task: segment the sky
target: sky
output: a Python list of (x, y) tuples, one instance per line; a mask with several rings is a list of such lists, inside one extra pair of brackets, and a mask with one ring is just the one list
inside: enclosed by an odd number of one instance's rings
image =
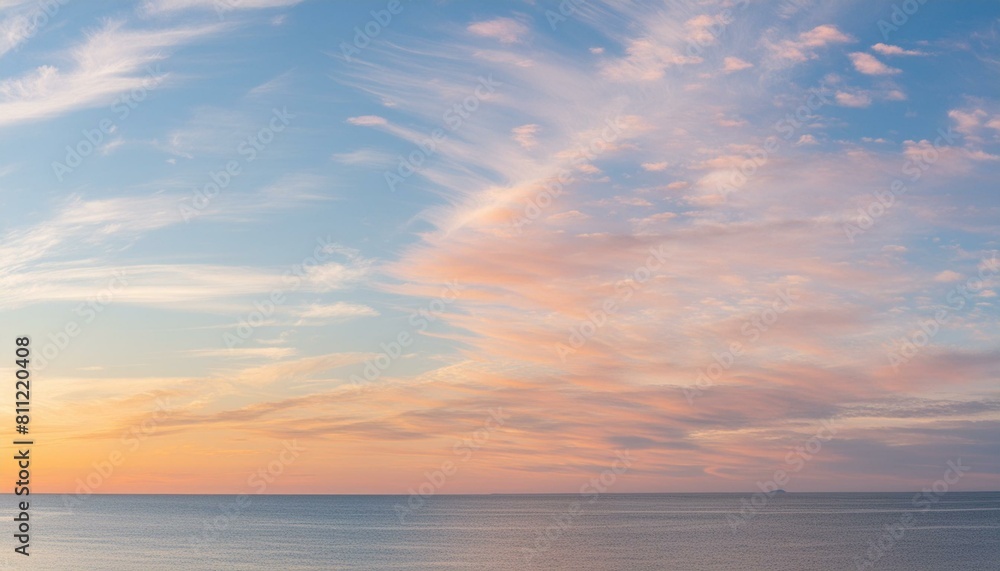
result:
[[(628, 457), (613, 492), (747, 492), (776, 477), (788, 491), (909, 491), (931, 486), (956, 461), (969, 468), (952, 489), (1000, 490), (999, 322), (1000, 6), (990, 2), (745, 1), (593, 2), (330, 2), (287, 0), (144, 0), (134, 3), (0, 0), (0, 298), (5, 344), (30, 336), (34, 491), (78, 493), (467, 493), (574, 492)], [(1, 406), (13, 416), (13, 394)]]

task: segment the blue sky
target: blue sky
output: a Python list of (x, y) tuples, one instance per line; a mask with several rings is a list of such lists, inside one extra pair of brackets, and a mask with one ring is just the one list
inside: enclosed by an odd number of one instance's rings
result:
[[(45, 3), (0, 0), (0, 205), (3, 209), (3, 312), (12, 334), (31, 333), (50, 390), (41, 394), (53, 439), (68, 447), (89, 433), (93, 455), (114, 446), (114, 433), (149, 414), (156, 397), (171, 396), (178, 411), (112, 486), (121, 491), (176, 489), (200, 489), (201, 481), (165, 465), (164, 456), (188, 449), (219, 462), (219, 491), (238, 491), (243, 473), (282, 439), (298, 434), (314, 449), (281, 490), (400, 493), (494, 406), (514, 415), (450, 491), (566, 491), (625, 446), (644, 457), (622, 491), (744, 490), (825, 419), (838, 418), (844, 429), (799, 479), (800, 489), (912, 489), (961, 451), (976, 464), (968, 486), (995, 489), (998, 481), (997, 225), (996, 177), (1000, 163), (1000, 11), (993, 3), (773, 1), (437, 3), (171, 0)], [(67, 459), (47, 485), (63, 490), (89, 468)], [(734, 342), (743, 346), (732, 362), (702, 377)], [(109, 402), (120, 405), (95, 427), (92, 411)], [(346, 453), (361, 460), (351, 471), (331, 464)], [(388, 365), (356, 387), (382, 352)], [(779, 312), (775, 300), (791, 290), (794, 300)], [(392, 356), (399, 335), (412, 341)]]

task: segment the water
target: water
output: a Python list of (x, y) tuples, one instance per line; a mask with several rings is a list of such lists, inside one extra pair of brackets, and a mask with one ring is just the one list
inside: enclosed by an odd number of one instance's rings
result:
[[(8, 568), (31, 570), (330, 570), (573, 570), (783, 571), (876, 569), (889, 571), (996, 570), (1000, 567), (1000, 493), (948, 493), (926, 510), (913, 504), (913, 494), (776, 494), (740, 525), (726, 520), (749, 494), (602, 495), (592, 503), (579, 495), (437, 496), (407, 515), (402, 525), (396, 507), (406, 504), (406, 496), (253, 496), (242, 505), (235, 496), (90, 496), (69, 511), (62, 495), (32, 496), (31, 559), (13, 554), (14, 539), (6, 532), (3, 547)], [(905, 529), (899, 525), (909, 511), (914, 519)], [(884, 529), (897, 523), (895, 539)], [(2, 499), (13, 508), (16, 499), (8, 495)], [(881, 537), (882, 551), (869, 550)], [(864, 568), (866, 554), (875, 565)]]

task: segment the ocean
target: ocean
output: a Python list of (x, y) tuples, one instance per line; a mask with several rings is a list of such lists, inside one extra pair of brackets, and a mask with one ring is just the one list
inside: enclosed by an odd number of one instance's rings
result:
[[(949, 493), (932, 498), (911, 493), (824, 494), (794, 493), (766, 496), (747, 494), (646, 494), (431, 496), (421, 503), (406, 496), (302, 496), (92, 495), (79, 500), (57, 495), (31, 495), (29, 558), (16, 554), (10, 518), (0, 568), (32, 570), (185, 570), (467, 570), (508, 571), (530, 569), (574, 570), (783, 571), (875, 569), (889, 571), (1000, 570), (1000, 493)], [(3, 497), (13, 509), (15, 496)]]

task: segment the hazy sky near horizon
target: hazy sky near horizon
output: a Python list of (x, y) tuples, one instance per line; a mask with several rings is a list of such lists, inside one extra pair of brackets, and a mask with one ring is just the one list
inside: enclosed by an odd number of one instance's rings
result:
[[(626, 452), (634, 460), (610, 491), (745, 491), (785, 470), (788, 491), (897, 491), (931, 486), (954, 460), (971, 467), (955, 489), (1000, 489), (1000, 353), (998, 323), (1000, 204), (1000, 6), (991, 2), (741, 1), (623, 2), (330, 2), (287, 0), (144, 0), (136, 3), (0, 1), (0, 277), (5, 338), (32, 337), (32, 434), (38, 442), (34, 490), (103, 492), (256, 493), (264, 469), (267, 493), (411, 493), (449, 461), (454, 467), (436, 493), (575, 492)], [(1, 406), (13, 414), (13, 387)]]

